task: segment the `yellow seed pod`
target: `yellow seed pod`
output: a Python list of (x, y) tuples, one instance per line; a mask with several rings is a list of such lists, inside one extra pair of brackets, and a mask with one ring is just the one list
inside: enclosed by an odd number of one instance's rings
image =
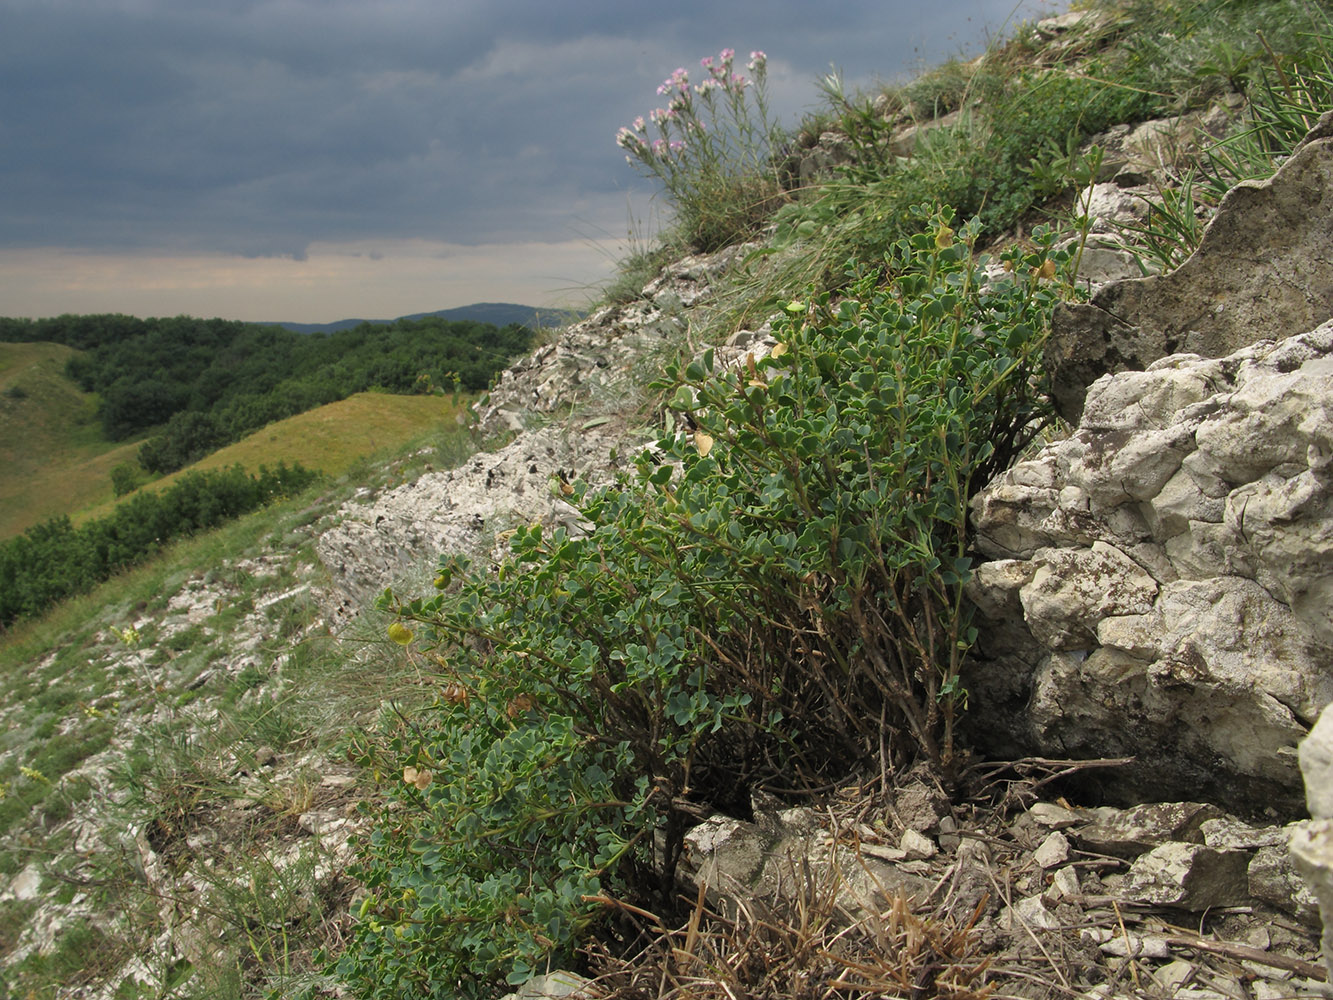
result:
[(394, 622), (388, 626), (387, 633), (389, 639), (395, 643), (402, 646), (406, 646), (412, 642), (414, 638), (413, 632), (400, 622)]
[(426, 768), (418, 769), (410, 765), (403, 768), (403, 779), (406, 784), (414, 786), (419, 790), (423, 791), (433, 782), (433, 773)]

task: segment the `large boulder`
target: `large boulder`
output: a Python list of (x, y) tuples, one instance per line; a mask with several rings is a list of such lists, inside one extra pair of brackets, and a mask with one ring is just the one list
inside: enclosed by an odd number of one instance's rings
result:
[(1087, 304), (1069, 304), (1058, 309), (1046, 358), (1053, 374), (1056, 399), (1063, 415), (1073, 423), (1081, 413), (1087, 387), (1102, 374), (1141, 369), (1164, 357), (1184, 352), (1219, 358), (1263, 338), (1277, 338), (1310, 329), (1333, 316), (1333, 154), (1333, 115), (1330, 111), (1270, 180), (1240, 183), (1227, 194), (1193, 256), (1171, 273), (1115, 282), (1102, 287)]
[(1135, 764), (1106, 773), (1107, 792), (1115, 799), (1206, 798), (1239, 810), (1268, 805), (1293, 814), (1304, 804), (1295, 747), (1333, 696), (1333, 321), (1303, 335), (1253, 345), (1219, 360), (1181, 354), (1092, 384), (1077, 431), (997, 478), (973, 503), (978, 547), (995, 561), (980, 565), (970, 585), (982, 633), (967, 675), (978, 746), (997, 755), (1090, 758), (1135, 757)]

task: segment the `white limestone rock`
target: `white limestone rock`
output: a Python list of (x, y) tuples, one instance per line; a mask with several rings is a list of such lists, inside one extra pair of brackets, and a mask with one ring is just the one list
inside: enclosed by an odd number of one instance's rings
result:
[(1136, 859), (1125, 880), (1124, 891), (1127, 898), (1150, 905), (1171, 906), (1197, 912), (1220, 906), (1241, 905), (1249, 900), (1247, 874), (1248, 852), (1215, 850), (1204, 845), (1169, 842), (1157, 847)]
[(996, 559), (978, 566), (968, 590), (986, 627), (965, 679), (976, 702), (994, 710), (975, 731), (982, 748), (998, 754), (1136, 758), (1135, 764), (1107, 776), (1122, 798), (1208, 797), (1238, 808), (1257, 798), (1293, 816), (1302, 801), (1295, 749), (1333, 693), (1333, 321), (1284, 340), (1259, 342), (1218, 360), (1186, 354), (1158, 361), (1145, 371), (1106, 376), (1090, 388), (1082, 421), (1075, 432), (997, 478), (973, 501), (979, 548)]

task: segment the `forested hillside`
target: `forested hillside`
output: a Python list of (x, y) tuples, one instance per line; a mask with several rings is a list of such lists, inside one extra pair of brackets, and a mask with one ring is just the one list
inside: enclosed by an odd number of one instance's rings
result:
[(396, 393), (483, 390), (510, 359), (529, 348), (533, 334), (529, 328), (427, 317), (378, 325), (368, 323), (330, 334), (299, 334), (282, 328), (224, 320), (186, 317), (143, 319), (121, 315), (66, 316), (47, 319), (0, 319), (0, 341), (52, 341), (84, 352), (70, 359), (66, 371), (82, 390), (99, 394), (98, 415), (104, 435), (115, 442), (158, 428), (162, 429), (139, 448), (138, 461), (148, 473), (165, 473), (179, 468), (263, 425), (372, 388)]

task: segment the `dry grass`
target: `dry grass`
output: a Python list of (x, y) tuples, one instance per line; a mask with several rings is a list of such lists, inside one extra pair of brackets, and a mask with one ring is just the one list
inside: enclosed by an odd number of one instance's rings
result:
[(941, 905), (923, 909), (901, 893), (891, 896), (885, 909), (854, 919), (837, 902), (837, 876), (818, 876), (807, 863), (793, 870), (796, 890), (779, 902), (733, 901), (734, 915), (725, 916), (708, 908), (702, 888), (685, 926), (670, 930), (653, 914), (609, 900), (649, 943), (626, 958), (615, 958), (601, 945), (590, 954), (603, 995), (626, 1000), (738, 1000), (743, 997), (781, 997), (785, 1000), (859, 1000), (930, 997), (954, 1000), (985, 1000), (994, 988), (988, 981), (989, 958), (984, 955), (976, 927), (988, 903), (985, 897), (965, 915), (952, 914)]
[(393, 395), (381, 393), (359, 393), (348, 398), (271, 424), (194, 464), (193, 469), (223, 468), (239, 463), (248, 469), (264, 464), (272, 466), (280, 461), (297, 462), (332, 476), (342, 475), (357, 461), (379, 452), (394, 451), (435, 426), (455, 427), (468, 401), (461, 397), (457, 406), (446, 397)]

